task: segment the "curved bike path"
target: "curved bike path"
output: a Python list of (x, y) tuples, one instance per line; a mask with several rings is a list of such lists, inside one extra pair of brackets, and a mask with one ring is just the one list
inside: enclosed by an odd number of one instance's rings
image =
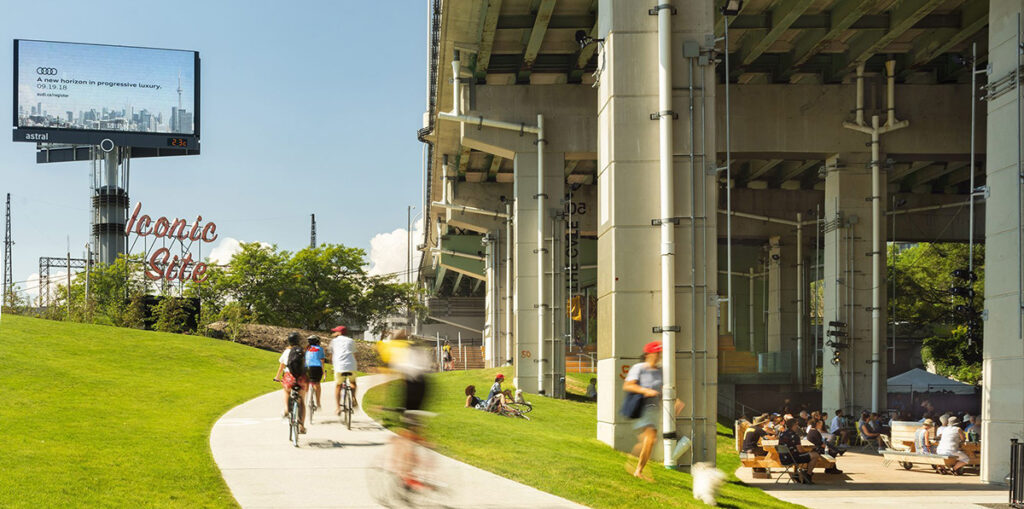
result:
[[(381, 507), (371, 495), (368, 479), (374, 479), (372, 468), (385, 455), (385, 446), (394, 435), (367, 416), (362, 410), (362, 398), (366, 390), (389, 380), (389, 375), (373, 375), (358, 378), (360, 408), (353, 414), (352, 429), (348, 431), (334, 413), (334, 383), (324, 383), (322, 401), (329, 411), (322, 414), (318, 412), (312, 425), (307, 426), (308, 433), (301, 436), (299, 449), (287, 441), (289, 423), (281, 417), (284, 407), (283, 394), (278, 391), (258, 397), (230, 410), (216, 422), (211, 432), (210, 443), (213, 456), (234, 497), (243, 508), (325, 508), (336, 507), (359, 508)], [(520, 507), (547, 508), (584, 507), (574, 503), (433, 452), (433, 473), (448, 483), (446, 507)]]

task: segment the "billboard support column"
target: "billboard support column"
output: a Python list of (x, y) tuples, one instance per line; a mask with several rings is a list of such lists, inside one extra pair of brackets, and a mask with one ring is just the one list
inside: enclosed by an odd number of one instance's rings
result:
[(128, 192), (129, 152), (127, 148), (102, 145), (94, 148), (92, 215), (92, 236), (99, 263), (108, 264), (114, 263), (118, 256), (126, 252), (125, 226), (129, 201)]

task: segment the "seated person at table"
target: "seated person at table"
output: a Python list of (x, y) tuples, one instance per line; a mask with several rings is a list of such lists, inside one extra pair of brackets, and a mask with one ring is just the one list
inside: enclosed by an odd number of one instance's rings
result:
[(794, 479), (802, 483), (813, 484), (810, 469), (818, 460), (820, 456), (817, 452), (813, 451), (809, 452), (800, 452), (801, 439), (798, 433), (799, 425), (797, 419), (791, 419), (786, 422), (787, 429), (779, 437), (779, 444), (786, 446), (791, 454), (787, 457), (780, 452), (780, 460), (784, 465), (793, 464), (797, 470)]
[(953, 475), (962, 475), (963, 467), (967, 465), (969, 461), (968, 455), (961, 450), (961, 445), (965, 440), (965, 433), (958, 427), (959, 419), (955, 416), (948, 417), (948, 426), (940, 428), (937, 435), (938, 440), (938, 444), (936, 448), (936, 453), (941, 455), (957, 457), (957, 462), (952, 468)]
[(935, 444), (932, 438), (932, 431), (934, 427), (934, 422), (930, 419), (925, 419), (925, 420), (921, 427), (915, 433), (915, 438), (914, 442), (915, 446), (915, 452), (926, 453), (935, 453)]
[(849, 431), (846, 424), (842, 409), (837, 409), (835, 416), (832, 420), (828, 431), (836, 437), (837, 443), (847, 443), (849, 439)]
[[(822, 433), (824, 426), (822, 421), (812, 418), (809, 422), (809, 427), (806, 438), (810, 442), (814, 445), (814, 450), (819, 454), (827, 454), (835, 458), (843, 453), (824, 440)], [(825, 473), (832, 474), (839, 474), (843, 472), (833, 465), (825, 470)]]
[(771, 430), (770, 423), (766, 416), (762, 415), (754, 418), (752, 423), (745, 432), (743, 439), (742, 452), (752, 454), (755, 456), (766, 456), (767, 452), (759, 446), (759, 440), (763, 438), (775, 439), (774, 434)]
[(864, 439), (868, 440), (872, 440), (879, 441), (880, 433), (875, 430), (872, 424), (872, 419), (873, 419), (871, 415), (867, 415), (860, 425), (860, 432)]

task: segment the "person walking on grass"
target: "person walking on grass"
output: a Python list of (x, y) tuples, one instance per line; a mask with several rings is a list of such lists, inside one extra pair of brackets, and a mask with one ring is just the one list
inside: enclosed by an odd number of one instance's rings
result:
[[(660, 399), (663, 382), (660, 365), (662, 346), (661, 341), (653, 341), (644, 346), (644, 361), (633, 365), (628, 372), (623, 387), (624, 392), (640, 394), (643, 398), (641, 413), (633, 428), (639, 432), (637, 448), (639, 448), (638, 463), (633, 473), (634, 477), (642, 478), (642, 472), (650, 457), (657, 435), (657, 422), (660, 415), (661, 403)], [(675, 403), (675, 414), (679, 413), (685, 405), (678, 398)]]

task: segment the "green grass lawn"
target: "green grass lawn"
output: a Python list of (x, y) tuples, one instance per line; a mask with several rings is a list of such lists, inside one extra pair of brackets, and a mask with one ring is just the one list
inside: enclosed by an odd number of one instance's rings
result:
[[(705, 505), (693, 499), (690, 474), (665, 469), (657, 465), (650, 466), (655, 482), (649, 483), (633, 478), (625, 468), (627, 457), (596, 440), (596, 407), (594, 403), (552, 399), (531, 395), (526, 398), (535, 406), (528, 421), (507, 418), (464, 407), (464, 386), (471, 384), (477, 386), (479, 396), (485, 396), (497, 371), (511, 378), (511, 367), (486, 370), (449, 372), (432, 376), (430, 409), (440, 414), (430, 422), (428, 435), (441, 453), (497, 474), (592, 507), (628, 507), (632, 508), (695, 507)], [(738, 455), (734, 452), (731, 430), (719, 424), (718, 451), (718, 467), (730, 474), (728, 483), (722, 487), (718, 500), (719, 506), (748, 508), (799, 507), (778, 500), (755, 488), (743, 485), (732, 473), (739, 465)], [(390, 423), (376, 406), (392, 406), (393, 390), (386, 385), (371, 389), (363, 403), (374, 418)]]
[(237, 507), (213, 460), (208, 443), (213, 423), (231, 407), (280, 387), (271, 381), (276, 369), (278, 354), (210, 338), (52, 321), (5, 315), (0, 326), (0, 399), (0, 507)]

